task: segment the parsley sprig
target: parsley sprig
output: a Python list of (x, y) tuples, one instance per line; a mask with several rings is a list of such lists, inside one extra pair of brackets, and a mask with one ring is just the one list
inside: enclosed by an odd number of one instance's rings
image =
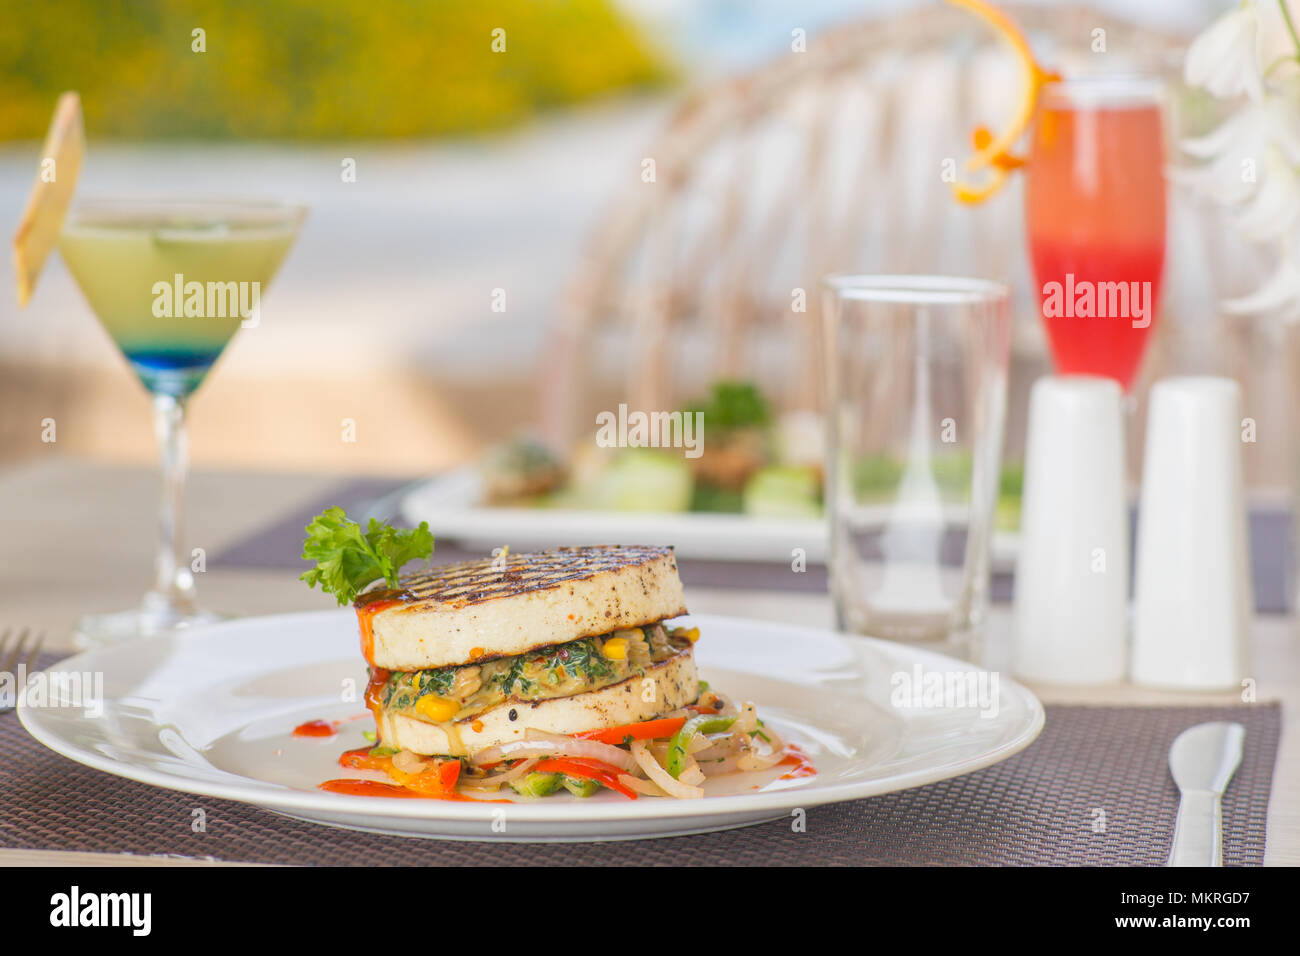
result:
[(316, 562), (316, 566), (299, 576), (311, 587), (319, 585), (324, 592), (333, 595), (341, 606), (349, 603), (371, 583), (383, 580), (391, 587), (399, 587), (398, 571), (411, 560), (426, 559), (433, 553), (434, 538), (424, 521), (415, 529), (399, 529), (371, 517), (364, 532), (358, 523), (349, 519), (341, 507), (331, 507), (307, 524), (302, 554), (304, 560)]

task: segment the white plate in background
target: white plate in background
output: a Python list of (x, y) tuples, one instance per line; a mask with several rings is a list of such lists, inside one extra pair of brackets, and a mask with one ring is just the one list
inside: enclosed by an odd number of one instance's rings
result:
[[(680, 558), (788, 563), (794, 548), (802, 548), (808, 562), (825, 563), (828, 551), (828, 526), (824, 518), (774, 518), (706, 512), (628, 512), (497, 506), (485, 504), (482, 481), (476, 468), (469, 466), (431, 478), (404, 495), (399, 506), (402, 518), (411, 525), (426, 520), (435, 536), (448, 538), (485, 553), (506, 543), (516, 552), (567, 546), (624, 543), (673, 546)], [(993, 537), (991, 559), (996, 571), (1014, 566), (1017, 536), (997, 532)]]

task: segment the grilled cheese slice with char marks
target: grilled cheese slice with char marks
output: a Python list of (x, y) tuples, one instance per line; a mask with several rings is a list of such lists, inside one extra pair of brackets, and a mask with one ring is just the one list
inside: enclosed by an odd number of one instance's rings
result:
[(498, 657), (520, 655), (539, 648), (648, 624), (687, 613), (671, 547), (595, 546), (513, 555), (502, 562), (491, 559), (440, 566), (402, 577), (400, 590), (364, 592), (356, 601), (365, 656), (372, 666), (392, 671), (415, 671), (473, 663)]

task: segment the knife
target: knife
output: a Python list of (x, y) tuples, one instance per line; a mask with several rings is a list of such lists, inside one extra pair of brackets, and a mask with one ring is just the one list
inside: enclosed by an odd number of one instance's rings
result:
[(1243, 725), (1233, 722), (1210, 722), (1194, 726), (1182, 732), (1174, 741), (1169, 752), (1170, 771), (1181, 795), (1168, 866), (1222, 866), (1222, 824), (1221, 797), (1241, 761), (1245, 734)]

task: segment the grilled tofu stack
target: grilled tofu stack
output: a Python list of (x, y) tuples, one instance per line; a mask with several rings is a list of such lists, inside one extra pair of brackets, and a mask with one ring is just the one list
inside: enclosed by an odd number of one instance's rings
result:
[(381, 745), (425, 755), (470, 756), (484, 748), (522, 738), (528, 729), (567, 735), (648, 720), (695, 702), (699, 694), (691, 632), (666, 628), (662, 621), (686, 613), (673, 552), (670, 548), (603, 546), (561, 549), (441, 566), (402, 576), (400, 589), (367, 591), (356, 599), (363, 652), (372, 670), (366, 701), (375, 716)]

